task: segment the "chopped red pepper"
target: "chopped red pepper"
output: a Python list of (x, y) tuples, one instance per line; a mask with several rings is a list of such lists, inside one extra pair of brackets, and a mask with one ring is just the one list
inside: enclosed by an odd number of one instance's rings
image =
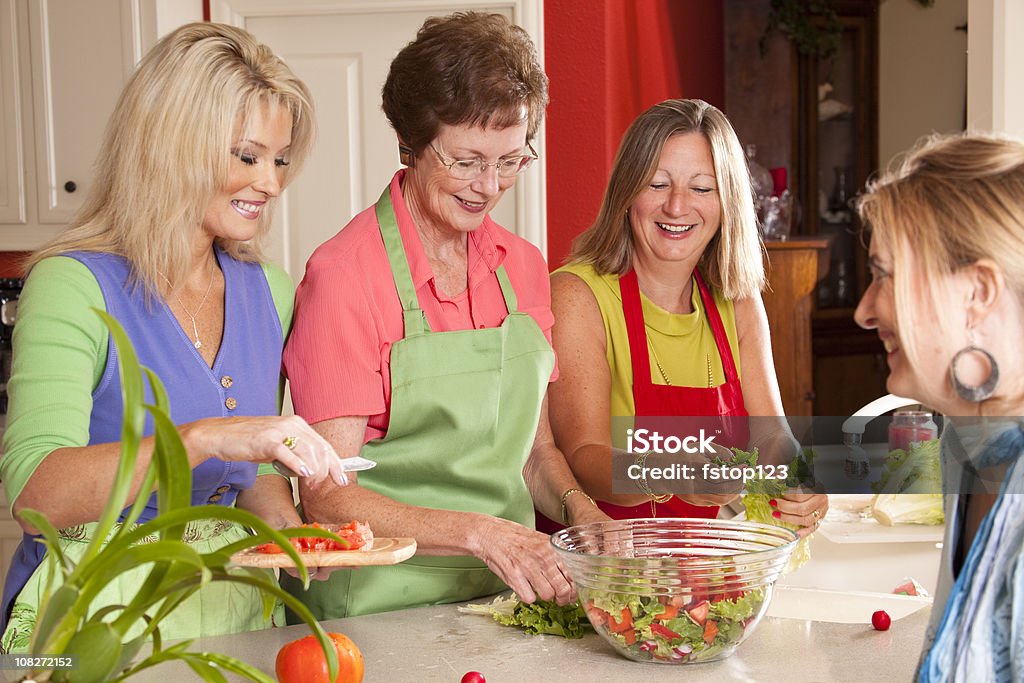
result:
[(652, 622), (650, 626), (652, 633), (663, 637), (670, 640), (681, 640), (682, 636), (668, 628), (656, 622)]

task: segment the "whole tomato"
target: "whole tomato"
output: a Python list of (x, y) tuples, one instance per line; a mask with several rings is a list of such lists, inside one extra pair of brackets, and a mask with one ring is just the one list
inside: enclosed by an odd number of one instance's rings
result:
[(891, 623), (891, 618), (883, 609), (873, 612), (871, 621), (873, 626), (876, 630), (882, 631), (889, 630)]
[(361, 683), (364, 671), (364, 664), (360, 650), (346, 635), (337, 633), (327, 633), (334, 645), (339, 663), (338, 675), (333, 682), (329, 679), (327, 662), (318, 640), (312, 635), (288, 643), (281, 648), (276, 658), (275, 671), (280, 683)]

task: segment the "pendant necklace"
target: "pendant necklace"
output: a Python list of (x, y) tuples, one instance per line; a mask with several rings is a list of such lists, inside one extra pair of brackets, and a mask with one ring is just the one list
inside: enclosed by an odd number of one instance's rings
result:
[(201, 301), (194, 314), (188, 310), (174, 289), (173, 285), (166, 276), (160, 273), (161, 277), (166, 281), (175, 299), (183, 311), (188, 317), (192, 323), (194, 335), (194, 340), (193, 345), (197, 350), (202, 348), (202, 343), (199, 336), (196, 318), (199, 314), (204, 306), (212, 287), (215, 278), (211, 276), (209, 284), (205, 293)]

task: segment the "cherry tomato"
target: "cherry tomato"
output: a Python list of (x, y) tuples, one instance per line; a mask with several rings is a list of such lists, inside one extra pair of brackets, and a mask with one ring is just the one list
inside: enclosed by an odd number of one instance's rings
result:
[(884, 610), (874, 611), (871, 619), (873, 627), (877, 630), (881, 631), (885, 631), (889, 629), (891, 624), (891, 618)]
[(346, 635), (337, 633), (328, 633), (337, 653), (339, 668), (338, 674), (334, 681), (329, 681), (327, 661), (318, 640), (312, 635), (290, 642), (282, 647), (276, 658), (275, 671), (280, 683), (361, 683), (364, 671), (364, 663), (360, 650)]
[(487, 683), (484, 675), (479, 672), (475, 671), (470, 671), (463, 675), (460, 683)]

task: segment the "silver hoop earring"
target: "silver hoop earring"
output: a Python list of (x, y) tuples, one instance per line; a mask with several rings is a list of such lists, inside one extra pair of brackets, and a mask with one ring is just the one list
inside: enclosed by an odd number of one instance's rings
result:
[[(999, 379), (998, 365), (994, 357), (987, 351), (969, 342), (969, 344), (955, 354), (950, 365), (949, 374), (951, 383), (958, 396), (964, 400), (973, 403), (979, 403), (989, 398), (993, 395)], [(978, 353), (985, 357), (990, 365), (991, 371), (988, 378), (981, 385), (967, 385), (957, 377), (957, 365), (961, 358), (972, 353)]]

